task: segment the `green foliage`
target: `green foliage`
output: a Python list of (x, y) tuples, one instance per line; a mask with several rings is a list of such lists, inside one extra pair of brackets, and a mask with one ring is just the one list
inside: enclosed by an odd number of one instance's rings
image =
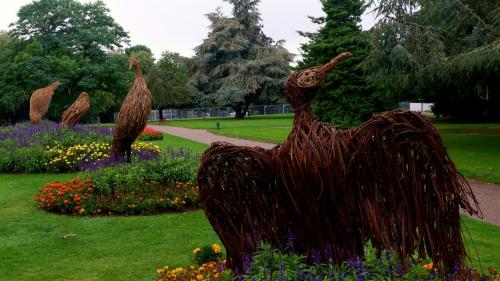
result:
[(207, 15), (211, 23), (209, 36), (196, 49), (196, 55), (193, 61), (195, 70), (191, 82), (199, 91), (208, 96), (217, 104), (221, 106), (232, 106), (236, 113), (236, 118), (243, 118), (247, 111), (249, 105), (263, 99), (269, 101), (276, 100), (282, 96), (283, 81), (289, 72), (289, 66), (292, 56), (283, 46), (283, 41), (275, 42), (264, 34), (262, 30), (261, 19), (257, 7), (259, 0), (225, 0), (233, 6), (232, 18), (225, 16), (219, 9)]
[(372, 79), (387, 89), (391, 95), (402, 100), (424, 100), (436, 103), (433, 112), (439, 115), (449, 115), (454, 118), (465, 120), (500, 120), (500, 113), (497, 109), (500, 105), (500, 83), (498, 79), (500, 75), (500, 19), (499, 15), (500, 3), (494, 0), (479, 1), (461, 0), (374, 0), (370, 1), (381, 19), (372, 30), (370, 39), (372, 50), (365, 65)]
[(199, 266), (209, 262), (216, 262), (220, 261), (224, 259), (224, 255), (222, 251), (222, 249), (219, 244), (214, 244), (212, 245), (206, 245), (200, 248), (197, 248), (193, 250), (194, 257), (193, 258), (193, 262)]
[(192, 160), (178, 159), (170, 159), (165, 157), (160, 160), (147, 161), (121, 165), (114, 167), (100, 169), (94, 172), (86, 172), (82, 174), (81, 178), (91, 178), (96, 185), (96, 189), (103, 194), (113, 194), (116, 192), (132, 192), (141, 190), (144, 182), (156, 182), (165, 186), (177, 181), (180, 182), (195, 182), (196, 172), (198, 167), (198, 163)]
[[(295, 281), (310, 280), (344, 280), (348, 281), (363, 280), (437, 280), (461, 279), (465, 276), (460, 276), (450, 275), (445, 279), (440, 278), (435, 272), (428, 272), (424, 269), (422, 260), (416, 264), (409, 262), (403, 267), (396, 257), (387, 253), (382, 258), (377, 258), (370, 246), (365, 249), (370, 256), (364, 260), (357, 258), (353, 258), (340, 265), (337, 265), (329, 261), (322, 262), (318, 261), (306, 261), (305, 257), (294, 253), (291, 251), (286, 252), (277, 250), (266, 244), (262, 244), (260, 249), (249, 261), (246, 273), (238, 280), (291, 280)], [(470, 276), (464, 278), (471, 280), (477, 281), (482, 280), (494, 281), (498, 274), (493, 268), (483, 276), (477, 271), (473, 270), (469, 271)], [(322, 255), (319, 251), (318, 258)]]
[(49, 158), (46, 152), (43, 147), (39, 146), (29, 147), (24, 147), (15, 149), (11, 149), (11, 146), (7, 145), (0, 145), (0, 172), (29, 173), (38, 173), (46, 171), (46, 164)]
[(39, 0), (24, 6), (18, 11), (18, 20), (12, 26), (11, 35), (25, 39), (38, 38), (48, 52), (60, 50), (62, 48), (81, 54), (85, 57), (102, 57), (105, 50), (114, 50), (123, 46), (122, 44), (128, 42), (128, 36), (121, 26), (116, 23), (112, 17), (108, 15), (109, 10), (102, 1), (91, 2), (83, 4), (73, 0)]
[[(76, 154), (67, 155), (67, 150), (71, 147), (89, 144), (95, 142), (110, 143), (112, 135), (110, 130), (100, 130), (100, 128), (85, 126), (70, 128), (63, 128), (58, 124), (43, 121), (36, 125), (27, 122), (23, 123), (19, 123), (14, 126), (4, 127), (0, 127), (0, 172), (13, 172), (34, 173), (45, 172), (52, 169), (61, 168), (60, 171), (68, 171), (73, 165), (80, 164), (79, 159), (75, 159)], [(56, 163), (50, 164), (51, 160), (58, 156), (71, 157), (67, 159), (61, 159)], [(84, 155), (88, 150), (79, 152)], [(71, 165), (67, 161), (71, 159)]]
[(364, 10), (362, 0), (352, 0), (331, 1), (323, 0), (322, 4), (326, 17), (312, 18), (314, 23), (323, 25), (317, 33), (309, 33), (301, 32), (300, 34), (309, 39), (308, 43), (302, 45), (303, 59), (299, 64), (300, 68), (313, 67), (323, 65), (340, 53), (348, 51), (352, 52), (353, 56), (345, 61), (326, 78), (323, 86), (319, 91), (313, 102), (313, 109), (315, 113), (321, 120), (333, 123), (337, 128), (345, 128), (358, 125), (371, 117), (374, 112), (384, 111), (392, 105), (389, 99), (367, 79), (361, 65), (369, 53), (369, 48), (365, 33), (360, 30), (360, 18)]
[(172, 53), (167, 51), (162, 54), (161, 59), (154, 65), (153, 65), (146, 78), (147, 82), (153, 98), (153, 106), (156, 108), (176, 108), (186, 106), (192, 104), (192, 98), (188, 84), (189, 76), (189, 71), (185, 61), (188, 60), (177, 53)]
[(153, 67), (155, 60), (152, 51), (147, 47), (143, 45), (137, 45), (127, 49), (125, 52), (129, 57), (132, 56), (136, 58), (139, 61), (141, 69), (144, 75), (147, 75), (152, 67)]
[(70, 106), (83, 90), (91, 95), (91, 108), (84, 120), (94, 120), (100, 114), (117, 110), (133, 80), (133, 75), (128, 69), (128, 57), (117, 52), (128, 39), (127, 33), (108, 15), (109, 11), (102, 1), (86, 3), (80, 3), (74, 0), (39, 0), (24, 6), (18, 12), (18, 20), (11, 25), (10, 35), (1, 34), (0, 63), (0, 108), (4, 114), (0, 118), (0, 123), (27, 119), (29, 97), (34, 90), (44, 87), (56, 80), (62, 81), (62, 85), (56, 92), (47, 116), (49, 119), (58, 120), (65, 109)]

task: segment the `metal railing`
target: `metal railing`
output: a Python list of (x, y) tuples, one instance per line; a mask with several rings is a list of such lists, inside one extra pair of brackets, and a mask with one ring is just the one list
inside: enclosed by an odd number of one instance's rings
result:
[[(209, 108), (176, 109), (165, 109), (161, 110), (161, 115), (163, 119), (192, 119), (215, 118), (234, 117), (236, 112), (230, 107), (211, 107)], [(283, 104), (281, 105), (260, 105), (250, 106), (247, 112), (246, 116), (272, 115), (292, 113), (292, 107), (288, 104)], [(150, 116), (150, 121), (156, 121), (160, 120), (160, 110), (152, 110)], [(114, 119), (116, 123), (118, 117), (118, 113), (114, 113)]]

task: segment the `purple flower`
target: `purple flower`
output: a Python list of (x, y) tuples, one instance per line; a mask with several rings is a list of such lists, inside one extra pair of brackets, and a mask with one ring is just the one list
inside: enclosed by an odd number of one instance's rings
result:
[(321, 257), (320, 252), (315, 249), (314, 248), (311, 252), (311, 259), (314, 264), (320, 264), (321, 262)]

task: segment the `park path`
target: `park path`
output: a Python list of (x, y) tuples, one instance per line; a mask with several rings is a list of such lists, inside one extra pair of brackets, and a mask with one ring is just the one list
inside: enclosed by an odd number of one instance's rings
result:
[[(263, 142), (228, 137), (214, 134), (202, 129), (192, 129), (177, 127), (153, 125), (148, 125), (148, 127), (176, 136), (202, 143), (209, 144), (216, 142), (225, 142), (240, 146), (261, 147), (267, 149), (273, 148), (276, 144), (272, 144)], [(483, 215), (482, 220), (500, 226), (500, 185), (491, 184), (473, 180), (468, 180), (477, 199)]]
[(194, 141), (207, 144), (209, 145), (214, 142), (225, 142), (240, 146), (261, 147), (267, 149), (273, 148), (277, 144), (273, 144), (255, 141), (236, 138), (229, 137), (218, 135), (211, 133), (206, 130), (198, 129), (193, 129), (177, 127), (168, 126), (152, 125), (148, 125), (148, 127), (176, 136), (188, 139)]

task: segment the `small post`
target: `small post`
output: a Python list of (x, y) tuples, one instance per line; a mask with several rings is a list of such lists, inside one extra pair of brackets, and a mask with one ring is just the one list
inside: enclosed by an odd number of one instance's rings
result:
[(218, 120), (216, 123), (216, 129), (219, 130), (220, 128), (220, 123)]

